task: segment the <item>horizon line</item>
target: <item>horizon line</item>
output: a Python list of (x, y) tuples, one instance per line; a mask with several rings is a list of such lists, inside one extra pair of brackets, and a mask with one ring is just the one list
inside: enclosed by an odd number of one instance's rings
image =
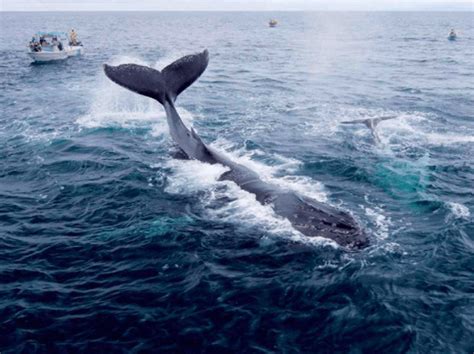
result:
[(349, 9), (345, 10), (341, 9), (325, 9), (297, 10), (293, 9), (279, 10), (211, 10), (213, 9), (205, 10), (179, 10), (181, 9), (171, 10), (167, 9), (161, 10), (136, 10), (132, 9), (126, 10), (103, 10), (99, 9), (95, 10), (27, 10), (4, 10), (0, 9), (0, 13), (27, 12), (474, 12), (474, 8), (470, 9), (393, 9), (353, 10)]

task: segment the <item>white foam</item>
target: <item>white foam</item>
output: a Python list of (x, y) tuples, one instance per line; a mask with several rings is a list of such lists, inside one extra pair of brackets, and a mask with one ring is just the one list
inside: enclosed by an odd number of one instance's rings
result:
[(383, 122), (384, 126), (379, 126), (378, 133), (381, 138), (382, 142), (388, 143), (392, 143), (397, 141), (401, 141), (408, 145), (426, 146), (429, 145), (442, 146), (463, 143), (474, 143), (474, 136), (468, 132), (466, 135), (453, 132), (445, 132), (441, 133), (436, 131), (444, 130), (445, 127), (440, 123), (436, 122), (436, 117), (432, 116), (424, 116), (416, 113), (410, 114), (406, 113), (404, 114), (399, 114), (399, 118)]
[(448, 145), (464, 143), (474, 143), (474, 136), (470, 135), (466, 136), (467, 135), (452, 134), (430, 133), (426, 133), (425, 137), (428, 142), (433, 145)]
[(389, 234), (389, 226), (392, 224), (390, 218), (388, 218), (382, 214), (382, 209), (378, 208), (373, 209), (368, 207), (364, 208), (366, 214), (373, 223), (375, 224), (377, 232), (375, 233), (380, 239), (384, 239), (388, 238)]
[(463, 219), (467, 220), (470, 216), (470, 212), (468, 207), (462, 204), (454, 202), (448, 202), (446, 203), (455, 218)]
[[(390, 146), (395, 147), (396, 145), (409, 146), (428, 146), (430, 145), (441, 146), (464, 143), (474, 143), (474, 133), (469, 129), (464, 131), (458, 129), (462, 127), (447, 126), (442, 122), (438, 120), (436, 115), (419, 112), (402, 112), (360, 108), (355, 107), (353, 108), (342, 108), (339, 114), (335, 112), (332, 114), (339, 117), (338, 122), (350, 120), (373, 118), (388, 116), (394, 116), (397, 118), (381, 122), (377, 129), (377, 133), (381, 139), (382, 146)], [(353, 131), (353, 135), (361, 136), (370, 135), (369, 131), (363, 124), (350, 126)], [(338, 129), (348, 129), (347, 126), (340, 125)], [(456, 127), (456, 131), (451, 130)]]
[(405, 256), (409, 254), (405, 251), (403, 249), (398, 243), (392, 242), (384, 242), (369, 250), (369, 255), (374, 256), (376, 256), (380, 254), (380, 253), (385, 254), (396, 254)]
[[(390, 218), (384, 215), (384, 210), (380, 207), (376, 205), (369, 200), (368, 196), (365, 196), (366, 205), (361, 205), (359, 206), (362, 208), (369, 219), (374, 225), (376, 230), (374, 235), (381, 240), (387, 239), (389, 235), (389, 230), (392, 225), (392, 222)], [(366, 206), (368, 205), (372, 207)]]

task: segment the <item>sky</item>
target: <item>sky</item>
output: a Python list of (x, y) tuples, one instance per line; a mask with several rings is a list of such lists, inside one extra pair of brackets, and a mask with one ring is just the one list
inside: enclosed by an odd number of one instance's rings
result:
[(0, 0), (0, 11), (294, 11), (307, 11), (311, 10), (318, 11), (440, 11), (474, 11), (474, 0)]

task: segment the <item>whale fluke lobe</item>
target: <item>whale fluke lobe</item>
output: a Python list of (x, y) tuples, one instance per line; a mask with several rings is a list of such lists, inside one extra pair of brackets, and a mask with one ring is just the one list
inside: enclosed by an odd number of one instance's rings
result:
[(185, 56), (179, 59), (167, 66), (162, 70), (162, 75), (164, 76), (168, 93), (173, 102), (176, 98), (176, 97), (200, 77), (207, 67), (209, 59), (209, 55), (207, 49), (200, 53)]
[(162, 74), (158, 70), (145, 66), (134, 64), (123, 64), (115, 67), (105, 64), (104, 67), (104, 71), (108, 78), (119, 85), (139, 94), (158, 100), (160, 103), (164, 104), (166, 95), (166, 89)]

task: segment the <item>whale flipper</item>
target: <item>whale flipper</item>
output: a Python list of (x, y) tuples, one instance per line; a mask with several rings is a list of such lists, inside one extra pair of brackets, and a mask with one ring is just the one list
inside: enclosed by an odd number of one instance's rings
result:
[(207, 67), (209, 58), (207, 49), (202, 52), (186, 56), (179, 59), (169, 65), (161, 71), (149, 67), (136, 64), (123, 64), (115, 67), (105, 64), (104, 67), (105, 74), (114, 82), (132, 91), (148, 97), (154, 98), (164, 105), (167, 98), (173, 103), (179, 94), (192, 84), (204, 71)]

